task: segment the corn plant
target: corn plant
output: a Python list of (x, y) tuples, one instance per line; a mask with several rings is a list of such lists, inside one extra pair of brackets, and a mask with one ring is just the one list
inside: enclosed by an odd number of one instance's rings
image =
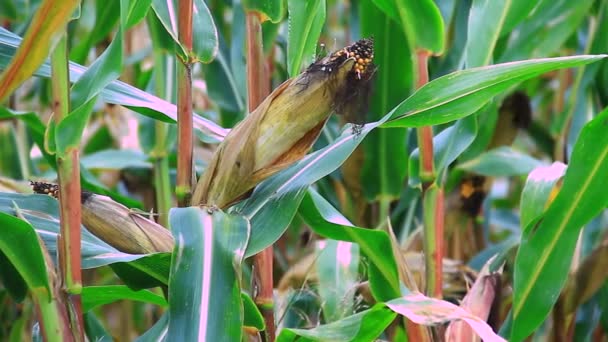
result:
[(607, 223), (608, 125), (608, 1), (547, 1), (232, 0), (0, 1), (0, 276), (0, 340), (92, 341), (103, 340), (171, 341), (504, 341), (600, 341), (608, 337), (608, 238)]

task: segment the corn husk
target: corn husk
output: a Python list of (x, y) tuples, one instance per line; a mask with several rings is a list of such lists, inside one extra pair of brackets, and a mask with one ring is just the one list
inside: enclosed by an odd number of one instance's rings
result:
[(275, 90), (249, 115), (232, 130), (218, 148), (207, 169), (196, 186), (192, 199), (192, 205), (204, 205), (224, 208), (244, 198), (258, 183), (304, 157), (321, 132), (322, 128), (332, 111), (338, 109), (336, 99), (355, 94), (358, 86), (366, 84), (368, 75), (367, 68), (373, 57), (373, 49), (371, 40), (364, 40), (337, 52), (314, 64), (297, 77), (285, 82)]
[[(146, 218), (130, 209), (106, 196), (94, 194), (89, 192), (83, 192), (81, 196), (82, 206), (82, 224), (94, 235), (118, 250), (122, 252), (133, 254), (144, 254), (160, 252), (169, 252), (173, 251), (174, 241), (172, 235), (168, 230), (155, 222)], [(41, 182), (31, 182), (34, 192), (51, 196), (57, 198), (59, 194), (58, 185)]]
[(92, 194), (89, 198), (84, 201), (82, 205), (82, 223), (90, 232), (118, 250), (126, 253), (135, 254), (144, 254), (160, 252), (171, 252), (173, 249), (174, 241), (170, 231), (155, 222), (144, 217), (134, 212), (128, 208), (106, 196)]

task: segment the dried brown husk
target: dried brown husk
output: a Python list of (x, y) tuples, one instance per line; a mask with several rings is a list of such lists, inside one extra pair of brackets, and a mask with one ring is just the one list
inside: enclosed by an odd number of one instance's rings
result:
[(196, 186), (192, 199), (192, 205), (204, 205), (224, 208), (246, 197), (258, 183), (304, 157), (321, 132), (322, 128), (332, 111), (340, 112), (357, 110), (350, 103), (366, 103), (362, 97), (368, 96), (363, 90), (367, 89), (374, 70), (371, 60), (373, 59), (373, 40), (364, 39), (313, 64), (302, 74), (285, 82), (275, 90), (249, 115), (232, 130), (221, 143), (207, 169)]
[(335, 89), (342, 87), (354, 64), (354, 59), (346, 59), (332, 75), (321, 72), (314, 74), (306, 73), (285, 82), (269, 95), (256, 110), (249, 115), (231, 131), (220, 145), (208, 167), (195, 189), (192, 199), (192, 205), (208, 205), (223, 208), (241, 199), (258, 183), (303, 157), (317, 138), (323, 126), (331, 113)]

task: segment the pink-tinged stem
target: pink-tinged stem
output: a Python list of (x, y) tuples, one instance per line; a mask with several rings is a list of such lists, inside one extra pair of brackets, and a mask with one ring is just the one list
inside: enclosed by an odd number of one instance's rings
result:
[(192, 27), (193, 9), (193, 0), (180, 0), (179, 3), (178, 37), (180, 42), (185, 48), (187, 55), (184, 60), (178, 61), (177, 69), (178, 95), (177, 103), (178, 117), (177, 123), (178, 129), (178, 148), (177, 165), (176, 188), (176, 194), (179, 207), (187, 206), (190, 202), (193, 180), (193, 128), (192, 105), (192, 62), (190, 56), (193, 45)]
[[(263, 53), (261, 24), (259, 15), (253, 11), (248, 11), (246, 15), (247, 49), (247, 75), (249, 112), (252, 112), (263, 100), (270, 93), (268, 75), (266, 70), (265, 61)], [(256, 280), (258, 288), (254, 300), (261, 312), (264, 318), (266, 327), (266, 341), (275, 341), (275, 331), (273, 293), (273, 245), (254, 256), (254, 277)]]

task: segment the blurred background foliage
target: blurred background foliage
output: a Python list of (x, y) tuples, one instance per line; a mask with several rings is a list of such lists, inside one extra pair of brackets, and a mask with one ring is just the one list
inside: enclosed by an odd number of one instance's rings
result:
[[(116, 1), (84, 0), (67, 26), (71, 81), (81, 78), (71, 89), (73, 110), (90, 101), (92, 108), (79, 142), (82, 188), (106, 196), (150, 217), (192, 243), (188, 260), (172, 260), (169, 252), (135, 256), (121, 252), (83, 229), (83, 302), (87, 337), (91, 340), (158, 340), (168, 331), (171, 338), (198, 336), (182, 304), (193, 300), (212, 341), (254, 338), (265, 327), (255, 303), (256, 280), (248, 257), (274, 244), (275, 320), (282, 340), (403, 340), (408, 336), (442, 337), (449, 322), (467, 315), (460, 313), (430, 315), (453, 303), (459, 306), (467, 292), (481, 311), (467, 307), (504, 338), (518, 341), (533, 333), (536, 341), (602, 341), (608, 338), (608, 242), (606, 133), (608, 93), (608, 62), (587, 58), (519, 64), (497, 76), (482, 71), (450, 89), (449, 83), (428, 88), (429, 102), (413, 96), (419, 79), (420, 52), (427, 53), (429, 81), (448, 75), (459, 81), (460, 70), (516, 61), (576, 55), (600, 55), (608, 52), (608, 1), (517, 1), (447, 0), (411, 2), (396, 0), (194, 0), (193, 49), (184, 49), (177, 36), (176, 1)], [(374, 37), (377, 70), (366, 116), (367, 125), (360, 136), (351, 136), (342, 116), (331, 116), (309, 157), (258, 186), (250, 199), (219, 218), (190, 207), (173, 211), (176, 168), (176, 64), (188, 56), (193, 59), (193, 107), (195, 114), (195, 170), (200, 176), (226, 132), (247, 115), (246, 16), (253, 12), (261, 18), (264, 65), (270, 90), (299, 73), (326, 51), (333, 52), (363, 37)], [(23, 217), (38, 233), (53, 257), (56, 253), (58, 207), (49, 197), (28, 195), (27, 179), (55, 181), (57, 174), (48, 125), (52, 114), (50, 69), (47, 61), (3, 103), (0, 111), (0, 225), (3, 229), (0, 258), (0, 340), (24, 341), (40, 334), (28, 276), (22, 272), (45, 272), (44, 267), (29, 269), (10, 258), (35, 258), (31, 251), (11, 251), (10, 244), (37, 243), (30, 235), (17, 238), (5, 232), (18, 228), (12, 216)], [(43, 0), (0, 1), (0, 69), (7, 68)], [(417, 302), (407, 295), (425, 289), (425, 216), (440, 212), (444, 220), (440, 301)], [(214, 301), (204, 306), (181, 290), (204, 281), (201, 261), (207, 260), (204, 248), (217, 244), (211, 263), (224, 271), (210, 274)], [(431, 181), (422, 177), (416, 127), (432, 125), (435, 168)], [(203, 224), (200, 237), (189, 228), (213, 221), (211, 225), (221, 236), (210, 241)], [(472, 283), (481, 278), (493, 279), (484, 288), (491, 298), (471, 290)], [(445, 193), (441, 211), (430, 201), (432, 188)], [(450, 108), (444, 121), (440, 106), (462, 98), (462, 104)], [(414, 334), (409, 321), (436, 327)], [(401, 115), (421, 112), (419, 123)], [(407, 309), (426, 318), (417, 322)], [(465, 335), (447, 335), (458, 341)], [(397, 312), (409, 320), (394, 318)]]

